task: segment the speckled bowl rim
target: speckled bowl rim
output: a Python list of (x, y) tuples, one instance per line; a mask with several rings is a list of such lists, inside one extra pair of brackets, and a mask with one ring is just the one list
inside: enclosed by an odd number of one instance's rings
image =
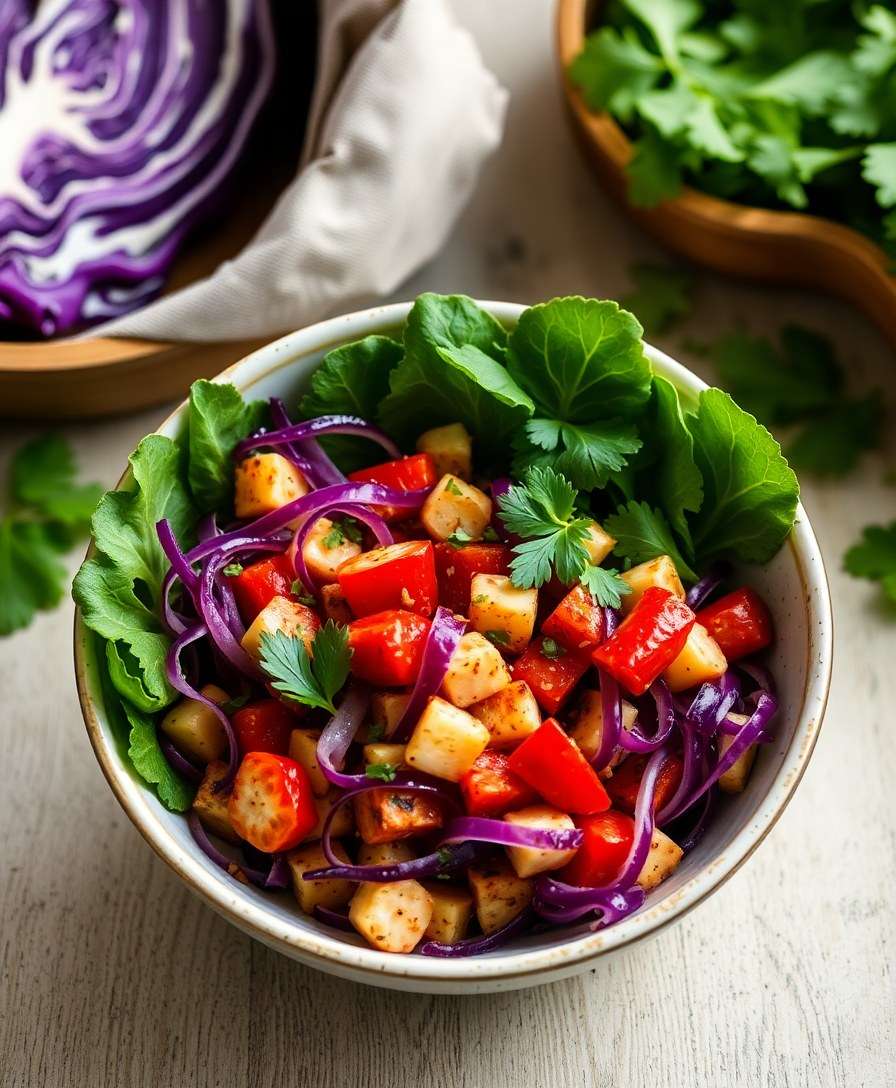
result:
[[(248, 934), (301, 962), (350, 978), (411, 989), (415, 983), (434, 988), (477, 990), (532, 985), (583, 970), (596, 958), (649, 937), (702, 902), (736, 872), (768, 834), (792, 798), (814, 749), (826, 706), (831, 679), (833, 630), (829, 590), (822, 555), (805, 511), (800, 504), (788, 543), (802, 582), (807, 618), (808, 657), (805, 687), (797, 726), (772, 784), (753, 815), (722, 853), (712, 858), (679, 889), (656, 904), (602, 932), (579, 936), (555, 947), (494, 953), (487, 957), (457, 960), (394, 955), (350, 944), (338, 937), (288, 926), (247, 895), (223, 872), (208, 870), (198, 863), (202, 853), (185, 849), (169, 835), (150, 806), (151, 793), (126, 770), (109, 728), (89, 690), (87, 671), (92, 635), (83, 624), (79, 609), (75, 613), (74, 650), (78, 694), (89, 738), (103, 773), (125, 812), (156, 853), (209, 905)], [(336, 317), (284, 336), (252, 353), (215, 377), (243, 389), (310, 354), (402, 323), (412, 303), (394, 303)], [(700, 378), (649, 344), (646, 349), (653, 365), (682, 388), (695, 394), (707, 386)], [(514, 324), (525, 306), (514, 303), (483, 301), (479, 304), (508, 326)], [(178, 431), (188, 404), (184, 400), (155, 432), (174, 436)]]

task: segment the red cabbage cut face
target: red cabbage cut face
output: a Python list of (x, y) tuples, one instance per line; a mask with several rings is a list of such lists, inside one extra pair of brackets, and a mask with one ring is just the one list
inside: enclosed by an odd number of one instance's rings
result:
[(274, 64), (274, 46), (266, 0), (44, 0), (36, 7), (21, 0), (0, 0), (0, 329), (18, 325), (49, 337), (116, 316), (145, 303), (160, 290), (166, 273), (187, 232), (214, 208), (270, 87)]

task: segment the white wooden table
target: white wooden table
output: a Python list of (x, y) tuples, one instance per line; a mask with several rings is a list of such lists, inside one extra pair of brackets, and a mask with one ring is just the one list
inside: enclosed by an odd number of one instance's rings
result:
[[(826, 1086), (881, 1088), (895, 1084), (894, 1024), (896, 1020), (893, 797), (896, 733), (892, 719), (896, 617), (874, 604), (871, 591), (840, 573), (840, 557), (862, 524), (896, 517), (896, 491), (882, 483), (889, 457), (871, 456), (847, 483), (805, 486), (805, 499), (827, 557), (836, 611), (837, 657), (831, 704), (815, 757), (788, 812), (754, 858), (708, 902), (661, 936), (576, 980), (497, 997), (443, 998), (396, 995), (334, 980), (291, 963), (240, 934), (192, 897), (146, 846), (116, 804), (93, 759), (78, 713), (71, 668), (71, 606), (64, 606), (0, 646), (0, 817), (4, 861), (0, 883), (0, 1086), (64, 1086), (302, 1085), (310, 1088), (498, 1086), (644, 1085), (662, 1088)], [(406, 298), (426, 288), (527, 302), (569, 292), (614, 297), (627, 290), (626, 268), (633, 259), (656, 256), (652, 246), (609, 204), (578, 157), (564, 126), (551, 50), (551, 4), (546, 0), (458, 0), (457, 8), (513, 97), (506, 140), (447, 250), (399, 293)], [(835, 302), (788, 291), (744, 287), (703, 277), (690, 333), (703, 337), (740, 319), (759, 332), (795, 319), (833, 335), (859, 386), (894, 386), (894, 354), (857, 315)], [(162, 416), (158, 409), (118, 422), (67, 427), (89, 477), (114, 482), (129, 450)], [(681, 350), (678, 330), (660, 345), (702, 372), (706, 365)], [(10, 427), (0, 437), (4, 456), (31, 431)]]

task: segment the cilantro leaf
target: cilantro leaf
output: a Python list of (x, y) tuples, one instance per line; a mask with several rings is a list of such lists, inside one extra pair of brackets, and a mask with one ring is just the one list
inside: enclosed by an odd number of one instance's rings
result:
[[(604, 487), (611, 474), (625, 467), (628, 456), (638, 452), (642, 444), (634, 425), (618, 420), (609, 420), (591, 425), (576, 425), (548, 419), (537, 418), (527, 422), (523, 439), (516, 442), (517, 454), (513, 464), (514, 475), (523, 476), (528, 468), (552, 466), (580, 489), (589, 490)], [(550, 453), (549, 458), (539, 451)]]
[(455, 549), (460, 549), (475, 541), (477, 539), (460, 525), (446, 538), (445, 543)]
[(13, 500), (19, 504), (32, 507), (38, 515), (85, 530), (103, 490), (98, 484), (77, 485), (74, 455), (68, 443), (60, 435), (48, 434), (28, 441), (13, 456), (10, 469), (10, 489)]
[(662, 555), (670, 555), (679, 573), (686, 581), (697, 581), (697, 576), (682, 556), (669, 524), (661, 511), (652, 508), (645, 502), (632, 500), (618, 509), (616, 513), (604, 520), (604, 529), (617, 540), (613, 553), (638, 565)]
[(589, 591), (597, 604), (604, 607), (620, 608), (623, 596), (631, 592), (631, 587), (621, 578), (616, 570), (603, 568), (593, 565), (587, 568), (580, 576), (580, 581)]
[(663, 0), (663, 3), (657, 3), (653, 0), (623, 0), (625, 5), (651, 32), (668, 67), (676, 69), (679, 59), (678, 38), (683, 32), (693, 26), (701, 13), (701, 5), (695, 0)]
[(634, 281), (635, 290), (620, 301), (624, 307), (634, 313), (649, 335), (664, 332), (677, 320), (688, 315), (692, 307), (692, 292), (695, 278), (688, 270), (667, 265), (639, 263), (630, 270), (630, 278)]
[(653, 207), (665, 200), (677, 197), (682, 192), (682, 171), (676, 151), (648, 128), (640, 138), (633, 143), (634, 153), (626, 168), (629, 198), (635, 206), (648, 208)]
[(588, 36), (583, 51), (570, 64), (569, 75), (572, 82), (579, 87), (588, 106), (595, 110), (608, 109), (623, 121), (631, 120), (640, 100), (657, 83), (663, 72), (664, 66), (656, 56), (645, 49), (630, 28), (621, 33), (612, 27), (606, 27)]
[(541, 654), (545, 657), (551, 660), (556, 660), (565, 655), (567, 652), (564, 647), (555, 640), (549, 637), (544, 637), (541, 646)]
[(760, 98), (795, 106), (808, 116), (822, 116), (830, 103), (833, 89), (851, 76), (852, 70), (847, 58), (841, 54), (828, 50), (820, 50), (803, 56), (754, 85), (747, 94), (751, 98)]
[(879, 582), (884, 593), (891, 601), (896, 602), (896, 520), (888, 526), (868, 526), (863, 530), (861, 539), (848, 550), (844, 557), (844, 569), (853, 576)]
[(635, 318), (613, 302), (571, 296), (533, 306), (524, 311), (511, 335), (507, 366), (512, 376), (534, 401), (539, 415), (571, 424), (591, 424), (599, 420), (635, 418), (648, 400), (650, 384), (650, 366), (644, 354), (641, 340), (642, 328)]
[(187, 480), (199, 513), (215, 511), (229, 512), (232, 507), (233, 468), (232, 457), (235, 445), (260, 427), (266, 411), (266, 403), (259, 401), (247, 402), (233, 385), (200, 380), (193, 383), (190, 390), (187, 440), (188, 458)]
[(835, 407), (807, 422), (787, 448), (787, 457), (796, 469), (820, 476), (841, 476), (854, 469), (862, 452), (877, 448), (880, 444), (884, 419), (883, 393), (875, 389), (865, 397), (841, 400)]
[(865, 153), (862, 164), (862, 174), (866, 181), (875, 186), (878, 203), (883, 207), (888, 208), (896, 205), (896, 143), (881, 143), (869, 146)]
[(48, 527), (42, 523), (15, 519), (9, 516), (0, 519), (0, 637), (30, 624), (35, 611), (54, 608), (64, 595), (66, 571), (59, 558), (59, 550)]
[(379, 780), (387, 783), (395, 780), (397, 772), (397, 767), (389, 763), (371, 763), (366, 766), (365, 773), (368, 778)]
[(312, 655), (309, 654), (301, 637), (287, 635), (282, 631), (262, 633), (260, 667), (271, 679), (273, 688), (288, 697), (308, 706), (321, 708), (335, 714), (334, 698), (348, 678), (351, 652), (348, 643), (348, 630), (329, 620), (316, 634), (312, 646)]
[(506, 630), (500, 629), (492, 629), (484, 632), (484, 637), (488, 639), (494, 645), (499, 647), (509, 645), (510, 641), (510, 635)]
[(128, 757), (138, 775), (146, 782), (155, 785), (161, 802), (171, 811), (184, 812), (190, 808), (196, 790), (181, 778), (171, 767), (160, 748), (155, 723), (152, 718), (128, 702), (123, 700), (122, 707), (130, 728), (128, 750)]

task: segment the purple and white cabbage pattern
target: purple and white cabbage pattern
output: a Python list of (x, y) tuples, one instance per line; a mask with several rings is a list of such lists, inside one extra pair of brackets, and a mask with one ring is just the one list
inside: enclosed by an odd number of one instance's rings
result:
[(21, 0), (0, 0), (0, 339), (4, 323), (29, 328), (50, 337), (130, 311), (156, 295), (186, 233), (213, 210), (271, 85), (275, 51), (266, 0), (44, 0), (36, 6)]

